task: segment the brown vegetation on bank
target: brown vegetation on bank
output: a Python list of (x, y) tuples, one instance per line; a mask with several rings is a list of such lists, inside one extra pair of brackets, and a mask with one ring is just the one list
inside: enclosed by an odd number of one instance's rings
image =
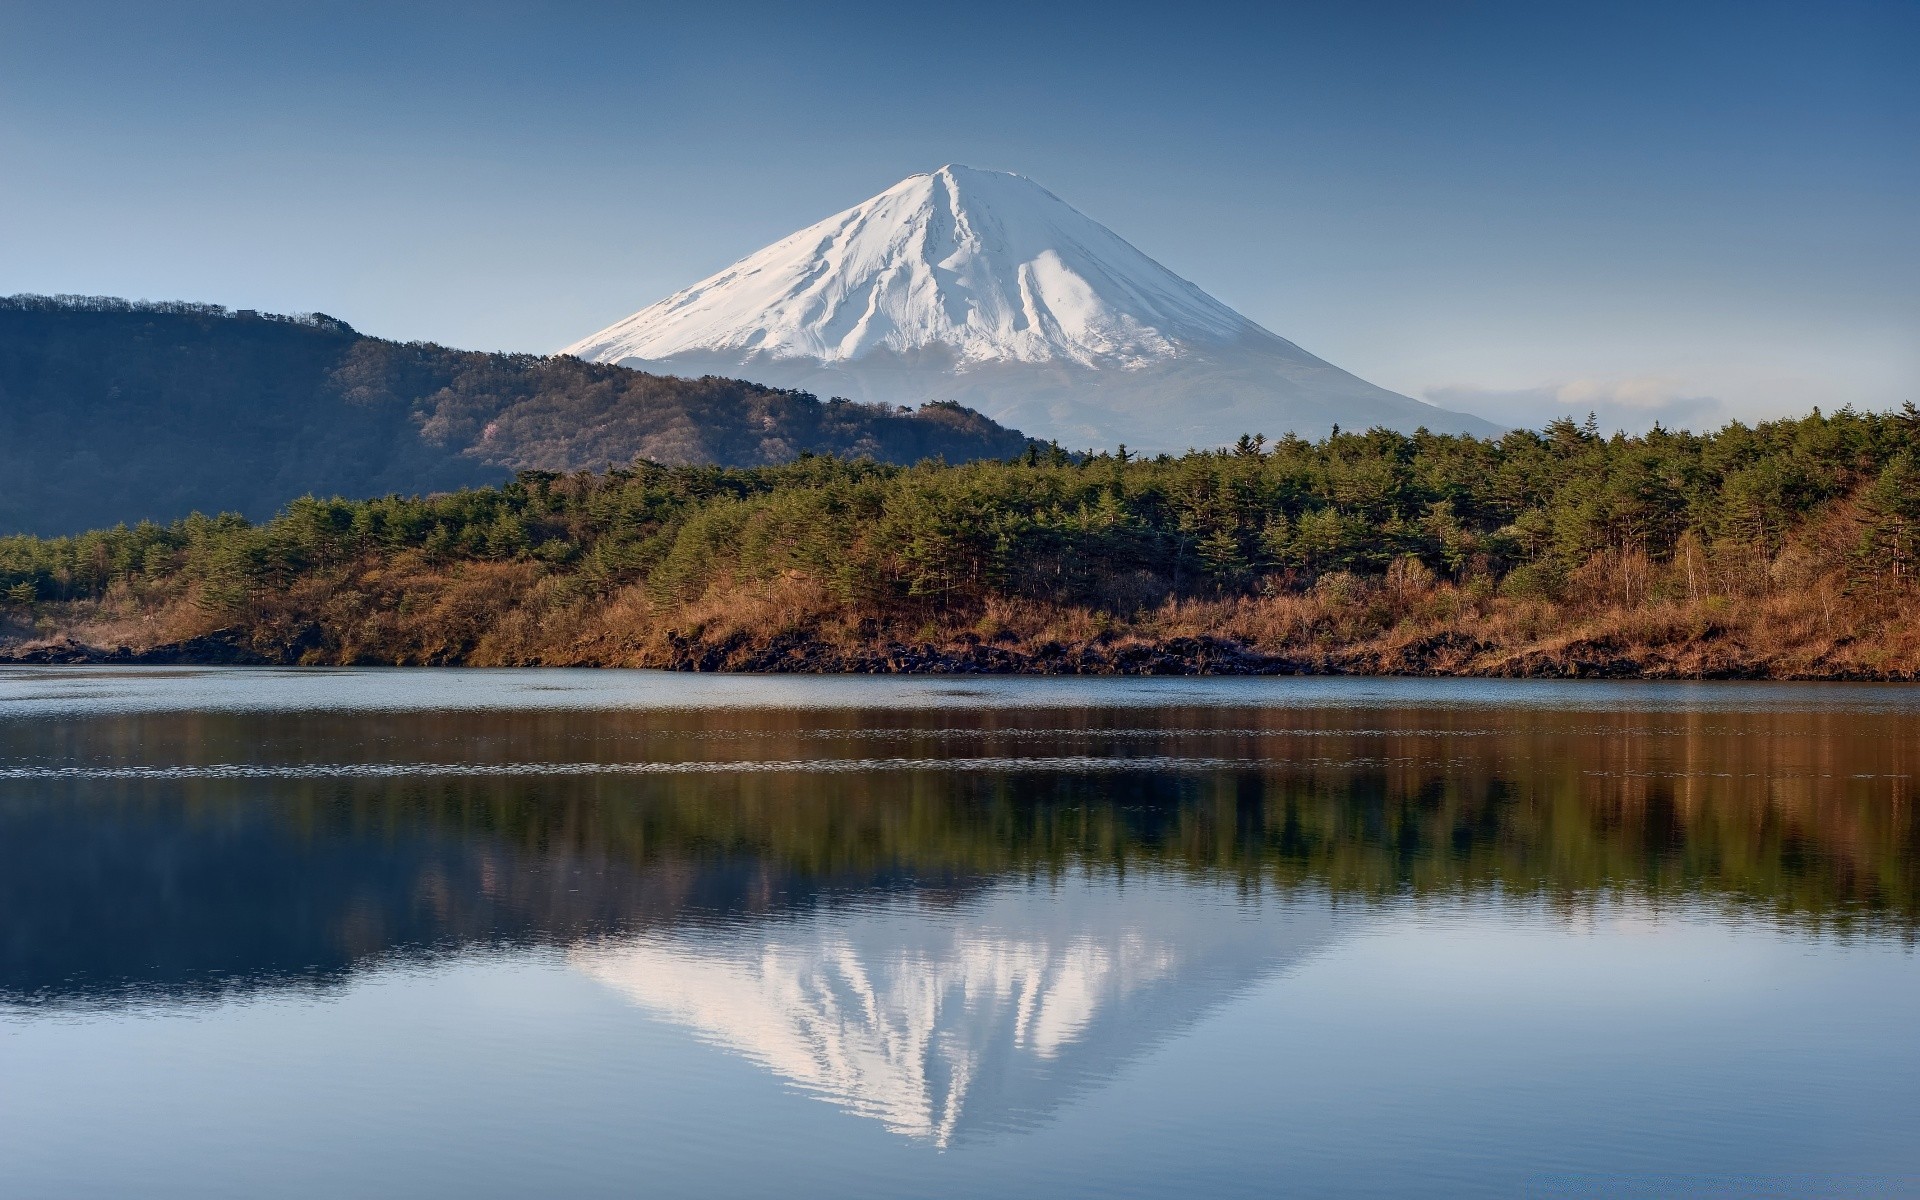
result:
[[(876, 615), (838, 600), (818, 582), (803, 578), (715, 586), (692, 601), (661, 603), (639, 584), (593, 600), (568, 599), (563, 582), (525, 563), (379, 563), (334, 577), (307, 579), (261, 602), (244, 626), (198, 603), (192, 593), (161, 597), (119, 587), (101, 599), (46, 606), (32, 619), (0, 626), (0, 662), (223, 662), (297, 665), (629, 666), (704, 671), (1099, 674), (1308, 673), (1530, 677), (1920, 680), (1920, 609), (1910, 596), (1860, 595), (1833, 574), (1799, 578), (1745, 595), (1675, 596), (1674, 567), (1601, 560), (1591, 565), (1586, 594), (1559, 600), (1503, 596), (1480, 584), (1444, 582), (1409, 566), (1377, 579), (1337, 573), (1300, 592), (1173, 601), (1121, 618), (1096, 609), (1013, 598), (989, 601), (980, 610)], [(1642, 585), (1656, 595), (1628, 601), (1626, 591)]]
[(320, 664), (619, 665), (701, 670), (1074, 673), (1327, 672), (1567, 677), (1920, 679), (1920, 410), (1891, 414), (1841, 412), (1699, 435), (1666, 431), (1611, 439), (1567, 421), (1493, 440), (1376, 431), (1153, 458), (1030, 449), (1014, 461), (904, 467), (818, 456), (751, 470), (639, 464), (601, 474), (528, 471), (502, 487), (361, 501), (302, 499), (259, 526), (232, 516), (103, 530), (66, 539), (0, 538), (0, 654), (21, 661), (219, 661)]

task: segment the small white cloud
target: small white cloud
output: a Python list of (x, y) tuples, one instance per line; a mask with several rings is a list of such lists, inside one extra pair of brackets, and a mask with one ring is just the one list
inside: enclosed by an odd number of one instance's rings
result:
[(1719, 399), (1690, 393), (1681, 381), (1656, 376), (1608, 378), (1585, 378), (1521, 389), (1502, 389), (1463, 384), (1426, 388), (1425, 399), (1444, 408), (1472, 413), (1504, 426), (1537, 429), (1562, 416), (1582, 421), (1592, 412), (1603, 432), (1644, 433), (1656, 423), (1670, 429), (1708, 430), (1719, 427), (1729, 416)]

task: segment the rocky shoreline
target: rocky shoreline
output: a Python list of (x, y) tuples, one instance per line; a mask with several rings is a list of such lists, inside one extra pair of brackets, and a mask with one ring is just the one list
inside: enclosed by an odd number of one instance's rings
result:
[[(852, 652), (792, 634), (753, 643), (739, 639), (715, 643), (676, 633), (667, 635), (664, 653), (603, 659), (591, 655), (500, 664), (529, 667), (638, 667), (698, 673), (1099, 676), (1269, 676), (1310, 675), (1647, 680), (1681, 679), (1915, 682), (1909, 673), (1869, 673), (1852, 664), (1782, 670), (1775, 664), (1744, 660), (1736, 655), (1640, 658), (1603, 639), (1501, 655), (1493, 647), (1453, 633), (1413, 642), (1391, 649), (1336, 648), (1305, 655), (1270, 654), (1225, 637), (1199, 636), (1006, 646), (967, 635), (943, 645), (882, 639)], [(466, 666), (461, 658), (403, 664), (315, 659), (316, 640), (299, 639), (262, 646), (237, 629), (221, 629), (182, 641), (145, 647), (91, 645), (72, 638), (0, 646), (0, 665), (165, 665), (210, 666), (383, 665)]]

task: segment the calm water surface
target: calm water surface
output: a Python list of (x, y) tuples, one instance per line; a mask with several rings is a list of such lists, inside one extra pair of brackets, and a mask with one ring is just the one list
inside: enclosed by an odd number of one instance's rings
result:
[(0, 670), (0, 1193), (9, 1196), (580, 1196), (1920, 1195), (1920, 688), (1338, 681), (752, 679), (613, 672), (145, 670)]

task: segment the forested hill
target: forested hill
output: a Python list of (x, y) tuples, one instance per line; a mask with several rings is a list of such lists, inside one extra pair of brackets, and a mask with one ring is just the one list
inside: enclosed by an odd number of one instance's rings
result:
[(1717, 431), (1608, 438), (1568, 420), (1491, 440), (1379, 430), (1142, 460), (1118, 453), (1074, 457), (1036, 447), (1015, 460), (904, 467), (820, 457), (755, 469), (645, 465), (602, 473), (523, 472), (507, 485), (419, 499), (298, 500), (267, 524), (203, 517), (58, 538), (0, 537), (0, 659), (617, 665), (769, 670), (1160, 671), (1215, 670), (1920, 679), (1920, 409), (1891, 414), (1844, 411)]
[(419, 494), (503, 481), (520, 469), (567, 471), (647, 460), (670, 464), (768, 465), (809, 452), (906, 463), (937, 456), (953, 461), (1018, 455), (1026, 439), (967, 409), (941, 404), (909, 413), (717, 378), (677, 379), (566, 358), (472, 352), (371, 338), (324, 314), (289, 317), (186, 303), (136, 303), (102, 297), (0, 297), (0, 533), (54, 533), (229, 510), (263, 520), (296, 496)]

